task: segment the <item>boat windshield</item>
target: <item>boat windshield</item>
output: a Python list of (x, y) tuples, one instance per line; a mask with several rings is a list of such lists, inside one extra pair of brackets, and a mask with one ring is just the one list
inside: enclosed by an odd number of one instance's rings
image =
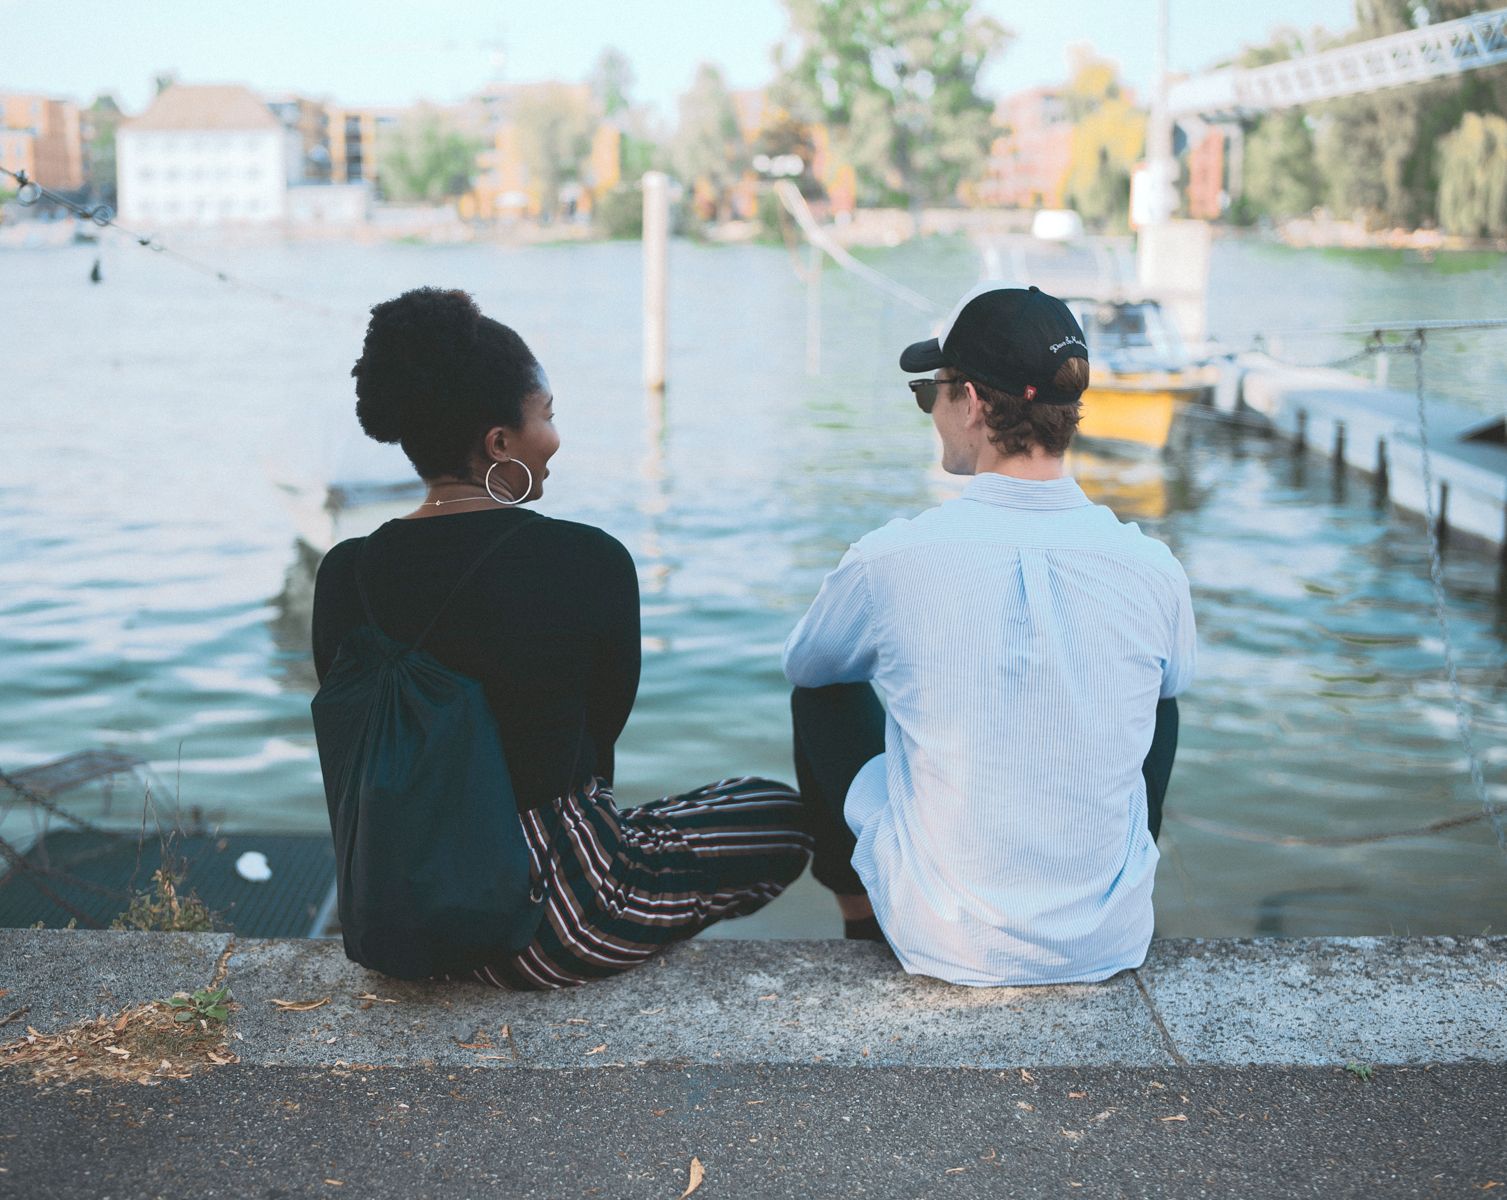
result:
[(1087, 338), (1091, 359), (1105, 363), (1111, 370), (1148, 369), (1177, 370), (1187, 366), (1187, 356), (1176, 331), (1154, 302), (1103, 302), (1084, 301), (1074, 306)]

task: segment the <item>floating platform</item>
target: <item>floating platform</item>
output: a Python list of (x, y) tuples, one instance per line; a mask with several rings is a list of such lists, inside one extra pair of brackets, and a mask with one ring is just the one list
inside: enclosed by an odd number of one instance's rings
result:
[[(335, 867), (332, 841), (327, 835), (241, 833), (174, 837), (169, 846), (170, 858), (187, 865), (181, 891), (197, 896), (213, 914), (216, 927), (230, 929), (242, 937), (316, 937), (326, 932), (335, 912)], [(105, 929), (126, 910), (134, 893), (152, 893), (154, 872), (163, 864), (163, 842), (154, 833), (142, 839), (134, 832), (116, 835), (95, 831), (59, 830), (46, 833), (0, 880), (0, 928), (64, 928), (73, 920), (82, 928)], [(246, 878), (237, 870), (237, 860), (249, 851), (263, 855), (272, 873), (264, 882)]]
[[(1428, 512), (1417, 399), (1413, 392), (1382, 387), (1335, 369), (1292, 367), (1262, 354), (1244, 354), (1222, 365), (1213, 400), (1216, 410), (1257, 418), (1310, 452), (1374, 477), (1392, 505), (1422, 517)], [(1433, 514), (1442, 534), (1459, 533), (1507, 552), (1507, 422), (1429, 398), (1426, 403)]]
[[(128, 909), (135, 895), (154, 892), (153, 876), (167, 858), (181, 875), (180, 892), (198, 897), (211, 912), (215, 926), (246, 937), (320, 937), (337, 932), (334, 851), (328, 834), (310, 834), (207, 831), (194, 813), (184, 829), (175, 813), (170, 832), (160, 832), (155, 822), (149, 833), (138, 822), (123, 830), (86, 823), (86, 828), (45, 830), (27, 845), (24, 841), (10, 849), (0, 880), (0, 928), (64, 928), (71, 922), (85, 929), (105, 929)], [(125, 782), (134, 796), (169, 794), (142, 759), (113, 749), (89, 749), (9, 774), (0, 785), (0, 796), (10, 792), (16, 803), (64, 809), (58, 798), (90, 787), (101, 789), (103, 816), (109, 820), (111, 794)]]

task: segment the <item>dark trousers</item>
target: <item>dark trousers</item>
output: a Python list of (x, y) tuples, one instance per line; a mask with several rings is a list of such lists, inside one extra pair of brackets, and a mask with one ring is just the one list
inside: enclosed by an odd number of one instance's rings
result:
[[(792, 696), (793, 736), (796, 780), (803, 804), (805, 825), (814, 840), (812, 871), (817, 880), (837, 894), (862, 895), (864, 888), (850, 864), (856, 841), (843, 816), (844, 801), (855, 775), (866, 762), (884, 751), (885, 713), (871, 685), (865, 683), (794, 689)], [(1142, 767), (1147, 789), (1148, 823), (1153, 839), (1159, 835), (1164, 797), (1175, 759), (1179, 719), (1176, 699), (1158, 702), (1153, 742)]]

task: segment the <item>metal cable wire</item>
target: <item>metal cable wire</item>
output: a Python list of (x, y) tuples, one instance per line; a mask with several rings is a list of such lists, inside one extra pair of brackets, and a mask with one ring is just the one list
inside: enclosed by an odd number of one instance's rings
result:
[(261, 296), (276, 303), (343, 321), (353, 320), (363, 324), (365, 319), (311, 300), (305, 300), (243, 278), (166, 246), (155, 236), (130, 230), (115, 220), (114, 210), (106, 205), (82, 205), (38, 183), (24, 171), (14, 172), (0, 165), (0, 174), (16, 180), (18, 185), (17, 202), (29, 208), (45, 197), (80, 218), (129, 238), (141, 246), (173, 260), (181, 265), (232, 287)]
[(119, 839), (127, 835), (119, 831), (107, 829), (67, 811), (50, 798), (20, 782), (4, 771), (0, 771), (0, 785), (9, 790), (24, 800), (82, 831), (87, 832), (111, 839)]
[(1507, 329), (1507, 317), (1470, 319), (1445, 319), (1425, 321), (1386, 321), (1358, 324), (1267, 329), (1219, 340), (1233, 342), (1248, 342), (1255, 348), (1260, 348), (1268, 339), (1281, 338), (1286, 339), (1301, 338), (1346, 337), (1369, 335), (1376, 337), (1389, 333), (1410, 335), (1422, 332), (1427, 333), (1457, 331), (1462, 332), (1477, 332)]
[[(1447, 322), (1423, 322), (1407, 326), (1411, 336), (1403, 343), (1386, 344), (1384, 334), (1393, 330), (1354, 327), (1371, 333), (1371, 340), (1362, 351), (1325, 365), (1336, 366), (1351, 365), (1379, 354), (1411, 356), (1415, 365), (1415, 390), (1426, 526), (1429, 545), (1429, 573), (1435, 616), (1440, 628), (1446, 674), (1455, 713), (1457, 734), (1467, 759), (1469, 778), (1482, 812), (1466, 816), (1443, 819), (1424, 826), (1362, 835), (1311, 838), (1265, 834), (1195, 818), (1177, 818), (1192, 827), (1239, 840), (1281, 845), (1333, 846), (1367, 844), (1391, 839), (1430, 835), (1475, 823), (1483, 818), (1490, 821), (1500, 850), (1507, 854), (1507, 824), (1502, 809), (1488, 794), (1481, 762), (1474, 745), (1471, 718), (1459, 679), (1443, 577), (1443, 561), (1439, 526), (1434, 505), (1434, 480), (1429, 437), (1424, 367), (1428, 330), (1461, 328), (1460, 324)], [(1507, 328), (1507, 321), (1472, 322), (1466, 327)]]
[(1165, 816), (1168, 822), (1234, 840), (1280, 846), (1337, 847), (1370, 844), (1392, 840), (1427, 836), (1470, 825), (1488, 819), (1487, 812), (1476, 812), (1440, 820), (1421, 826), (1354, 835), (1308, 836), (1268, 834), (1233, 826), (1206, 818), (1172, 811)]
[(1470, 778), (1478, 800), (1491, 822), (1500, 849), (1507, 854), (1507, 827), (1500, 806), (1493, 802), (1487, 793), (1482, 766), (1473, 744), (1471, 717), (1466, 707), (1458, 676), (1454, 648), (1451, 636), (1443, 580), (1442, 557), (1438, 525), (1434, 509), (1433, 475), (1429, 439), (1423, 363), (1427, 332), (1421, 327), (1409, 342), (1391, 352), (1411, 354), (1414, 358), (1416, 393), (1426, 525), (1428, 531), (1430, 555), (1430, 575), (1436, 616), (1441, 632), (1447, 677), (1455, 710), (1458, 734), (1467, 758)]

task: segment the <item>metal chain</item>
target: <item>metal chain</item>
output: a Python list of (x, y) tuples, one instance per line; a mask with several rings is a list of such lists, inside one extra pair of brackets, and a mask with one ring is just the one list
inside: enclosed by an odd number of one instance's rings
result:
[(1429, 442), (1423, 359), (1426, 346), (1426, 332), (1420, 328), (1408, 342), (1392, 351), (1412, 355), (1415, 363), (1416, 398), (1426, 521), (1430, 555), (1430, 574), (1436, 617), (1441, 631), (1447, 676), (1455, 711), (1459, 739), (1467, 757), (1471, 781), (1478, 801), (1491, 821), (1500, 849), (1507, 854), (1507, 824), (1503, 820), (1501, 807), (1494, 803), (1487, 793), (1482, 766), (1473, 746), (1472, 722), (1463, 697), (1448, 620), (1439, 532), (1434, 509), (1433, 475)]
[(0, 771), (0, 784), (23, 799), (83, 831), (113, 839), (119, 839), (127, 835), (119, 831), (107, 829), (67, 811), (50, 798), (23, 784), (4, 771)]
[(37, 866), (25, 858), (17, 849), (4, 839), (0, 837), (0, 856), (10, 863), (13, 871), (21, 871), (31, 876), (33, 884), (42, 895), (68, 912), (80, 923), (87, 927), (98, 928), (98, 922), (52, 889), (43, 879), (54, 873)]
[(1474, 747), (1471, 716), (1466, 705), (1458, 675), (1454, 645), (1450, 630), (1444, 584), (1442, 550), (1434, 504), (1434, 486), (1428, 427), (1423, 360), (1428, 329), (1495, 328), (1507, 326), (1507, 322), (1483, 321), (1479, 322), (1429, 322), (1409, 327), (1412, 336), (1402, 343), (1388, 345), (1383, 338), (1387, 328), (1372, 328), (1369, 342), (1363, 351), (1323, 365), (1337, 367), (1352, 365), (1379, 354), (1412, 356), (1415, 364), (1415, 391), (1430, 562), (1430, 578), (1435, 614), (1441, 632), (1446, 673), (1455, 712), (1458, 737), (1466, 755), (1471, 783), (1482, 811), (1471, 815), (1443, 819), (1421, 827), (1354, 836), (1309, 838), (1262, 834), (1196, 818), (1176, 816), (1170, 818), (1217, 835), (1272, 844), (1326, 846), (1355, 845), (1406, 837), (1426, 836), (1489, 819), (1500, 849), (1507, 854), (1507, 823), (1503, 817), (1504, 806), (1494, 803), (1487, 792), (1482, 765)]
[(1264, 349), (1268, 338), (1285, 339), (1335, 337), (1366, 335), (1377, 338), (1386, 333), (1413, 335), (1421, 332), (1472, 331), (1476, 332), (1507, 329), (1507, 317), (1468, 319), (1444, 319), (1428, 321), (1384, 321), (1376, 323), (1267, 329), (1250, 334), (1240, 334), (1228, 340), (1235, 342), (1249, 340), (1253, 349)]
[(277, 303), (341, 320), (354, 320), (364, 324), (364, 318), (315, 302), (294, 297), (257, 283), (234, 276), (230, 273), (169, 248), (153, 235), (137, 233), (119, 224), (112, 209), (108, 205), (85, 206), (39, 184), (23, 170), (18, 172), (0, 166), (0, 175), (16, 180), (18, 185), (17, 202), (28, 208), (46, 198), (80, 218), (90, 221), (99, 227), (112, 229), (147, 249), (173, 259), (182, 265), (230, 286), (260, 295)]
[[(1317, 363), (1298, 363), (1285, 359), (1281, 360), (1284, 366), (1288, 366), (1298, 369), (1327, 369), (1342, 370), (1358, 365), (1379, 354), (1395, 353), (1399, 347), (1390, 347), (1385, 343), (1382, 329), (1372, 330), (1370, 339), (1364, 349), (1341, 358)], [(1264, 337), (1260, 337), (1258, 349), (1270, 354), (1265, 345)]]

